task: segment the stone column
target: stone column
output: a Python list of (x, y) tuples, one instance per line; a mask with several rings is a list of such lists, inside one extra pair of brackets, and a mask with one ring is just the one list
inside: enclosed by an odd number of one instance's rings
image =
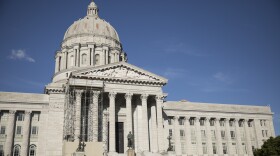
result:
[(180, 132), (179, 121), (178, 123), (179, 118), (180, 117), (176, 116), (173, 118), (174, 122), (174, 127), (175, 143), (175, 148), (176, 156), (180, 156), (182, 155), (181, 144), (180, 136)]
[(25, 111), (24, 121), (23, 126), (23, 134), (22, 147), (21, 145), (22, 149), (22, 155), (28, 155), (29, 147), (29, 139), (30, 129), (30, 125), (31, 117), (30, 117), (32, 112), (30, 111)]
[(217, 154), (222, 155), (223, 153), (222, 139), (221, 136), (221, 130), (219, 120), (220, 122), (220, 118), (216, 118), (215, 121), (216, 134), (217, 140)]
[(75, 90), (76, 99), (75, 104), (75, 113), (76, 111), (75, 118), (75, 122), (74, 137), (75, 140), (79, 140), (78, 136), (79, 138), (81, 134), (81, 99), (83, 91), (81, 90)]
[(197, 149), (198, 155), (203, 155), (202, 143), (201, 136), (201, 131), (199, 119), (201, 118), (197, 117), (195, 119), (195, 126), (196, 132), (197, 138), (196, 136), (197, 142)]
[(12, 154), (13, 144), (14, 132), (15, 116), (16, 111), (12, 110), (9, 111), (8, 122), (6, 132), (7, 138), (6, 136), (5, 149), (5, 155), (9, 155), (10, 156)]
[[(132, 132), (132, 106), (131, 102), (133, 94), (129, 93), (127, 93), (125, 94), (126, 104), (126, 118), (127, 126), (127, 130), (128, 134), (130, 132)], [(126, 133), (125, 135), (127, 135)]]
[(210, 118), (205, 118), (206, 129), (206, 133), (207, 137), (206, 135), (207, 143), (207, 152), (209, 155), (213, 155), (213, 150), (212, 139), (211, 135), (212, 137), (211, 133), (210, 122)]
[(105, 152), (108, 152), (108, 112), (106, 111), (104, 111), (103, 116), (103, 121), (102, 119), (103, 123), (102, 132), (103, 130), (102, 134), (103, 132), (102, 140), (104, 143), (103, 148)]
[(115, 103), (116, 93), (114, 92), (110, 92), (109, 95), (109, 102), (110, 100), (109, 109), (109, 129), (110, 127), (109, 132), (110, 132), (109, 137), (109, 153), (113, 154), (116, 153), (116, 131), (115, 120), (116, 122), (115, 117), (116, 117), (115, 112)]
[(163, 125), (162, 108), (163, 100), (164, 96), (162, 95), (157, 95), (156, 98), (156, 108), (157, 114), (156, 112), (157, 116), (157, 126), (158, 142), (158, 147), (160, 152), (163, 152), (165, 150), (164, 147), (165, 138), (164, 137)]
[(157, 127), (157, 123), (156, 108), (156, 104), (154, 103), (152, 103), (151, 108), (151, 131), (150, 135), (151, 134), (150, 138), (152, 139), (151, 142), (151, 151), (154, 152), (158, 152), (158, 138), (157, 134), (158, 136)]
[(226, 130), (225, 131), (227, 143), (227, 148), (228, 154), (232, 154), (231, 148), (232, 144), (230, 130), (229, 120), (231, 119), (224, 119), (225, 123)]
[(237, 144), (238, 154), (241, 155), (243, 154), (243, 150), (241, 141), (241, 137), (239, 127), (239, 120), (241, 119), (236, 119), (235, 122), (236, 136), (236, 140)]
[(245, 119), (244, 124), (245, 128), (246, 140), (247, 154), (249, 155), (253, 155), (252, 147), (251, 142), (250, 132), (248, 124), (249, 120), (247, 119)]
[(93, 132), (93, 142), (98, 142), (98, 96), (99, 98), (100, 91), (93, 91), (93, 107), (92, 114), (93, 112), (92, 125), (93, 129), (92, 134)]
[(142, 139), (141, 137), (142, 143), (142, 150), (145, 151), (149, 151), (149, 138), (148, 134), (149, 136), (148, 120), (147, 102), (148, 95), (147, 94), (143, 94), (141, 95), (142, 109)]
[(190, 155), (193, 154), (192, 151), (191, 136), (191, 129), (189, 119), (190, 121), (190, 117), (186, 116), (185, 119), (185, 130), (186, 146), (186, 155)]

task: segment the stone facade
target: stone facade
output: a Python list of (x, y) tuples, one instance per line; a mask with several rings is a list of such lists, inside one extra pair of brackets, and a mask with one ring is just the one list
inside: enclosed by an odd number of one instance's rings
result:
[[(98, 9), (95, 3), (91, 1), (87, 11), (87, 16), (71, 25), (65, 34), (60, 50), (55, 54), (55, 73), (52, 82), (46, 86), (44, 94), (15, 93), (0, 92), (0, 155), (27, 156), (69, 156), (77, 154), (78, 144), (86, 143), (84, 151), (79, 151), (83, 148), (79, 145), (78, 153), (88, 155), (122, 155), (128, 150), (126, 137), (131, 131), (134, 136), (134, 150), (137, 155), (205, 155), (252, 155), (253, 148), (260, 148), (264, 140), (275, 135), (270, 107), (264, 106), (255, 106), (197, 103), (185, 101), (164, 101), (167, 94), (163, 92), (162, 87), (167, 84), (168, 80), (162, 77), (135, 66), (127, 63), (127, 55), (123, 50), (117, 33), (111, 25), (98, 17)], [(167, 137), (171, 137), (171, 143), (173, 151), (167, 152), (169, 142)]]

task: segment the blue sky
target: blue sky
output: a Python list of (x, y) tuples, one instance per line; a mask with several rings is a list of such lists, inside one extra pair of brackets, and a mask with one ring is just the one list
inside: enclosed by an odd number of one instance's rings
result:
[[(128, 55), (128, 62), (165, 77), (169, 79), (169, 83), (164, 87), (164, 91), (170, 94), (166, 100), (178, 100), (185, 99), (189, 101), (200, 102), (259, 105), (270, 105), (274, 114), (274, 122), (277, 135), (280, 134), (280, 15), (280, 1), (265, 0), (236, 0), (232, 1), (226, 0), (213, 0), (209, 1), (193, 0), (143, 0), (139, 1), (127, 0), (95, 0), (100, 10), (99, 15), (114, 26), (119, 35), (125, 51)], [(59, 49), (65, 31), (74, 21), (85, 16), (89, 0), (13, 0), (0, 0), (0, 70), (1, 74), (0, 81), (0, 90), (3, 91), (43, 93), (44, 85), (50, 83), (54, 70), (54, 52)]]

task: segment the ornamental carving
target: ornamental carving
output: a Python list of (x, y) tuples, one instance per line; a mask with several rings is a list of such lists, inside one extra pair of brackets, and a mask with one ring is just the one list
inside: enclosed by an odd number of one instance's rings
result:
[(151, 80), (156, 80), (156, 79), (152, 77), (142, 73), (134, 71), (134, 70), (123, 67), (116, 67), (118, 68), (104, 70), (104, 71), (99, 70), (97, 71), (93, 71), (87, 75), (91, 76), (95, 76), (110, 77), (122, 78), (133, 79)]

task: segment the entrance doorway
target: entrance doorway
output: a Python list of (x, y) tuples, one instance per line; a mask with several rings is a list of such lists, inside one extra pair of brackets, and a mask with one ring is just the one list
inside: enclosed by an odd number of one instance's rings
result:
[(116, 152), (120, 153), (124, 153), (124, 123), (122, 122), (116, 122)]

